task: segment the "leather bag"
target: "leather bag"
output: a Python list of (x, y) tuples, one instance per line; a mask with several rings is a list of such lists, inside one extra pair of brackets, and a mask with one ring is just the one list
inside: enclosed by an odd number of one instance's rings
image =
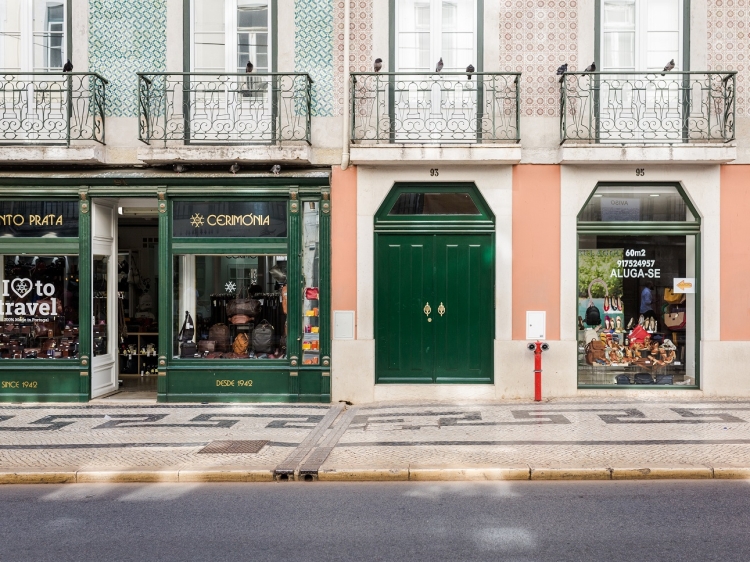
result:
[(228, 326), (222, 323), (221, 323), (210, 326), (208, 339), (215, 341), (215, 347), (217, 351), (223, 351), (221, 352), (229, 351), (230, 345), (230, 330)]
[(252, 342), (253, 350), (257, 353), (273, 353), (274, 328), (268, 321), (264, 320), (255, 327), (252, 336)]
[(608, 285), (601, 279), (598, 278), (593, 280), (589, 283), (588, 290), (589, 305), (586, 311), (585, 319), (585, 323), (591, 326), (601, 326), (601, 313), (594, 303), (592, 292), (592, 288), (594, 284), (598, 284), (604, 287), (605, 294), (605, 298), (608, 297)]
[(629, 338), (631, 343), (643, 343), (646, 337), (650, 337), (650, 335), (641, 325), (636, 325), (630, 333)]
[(185, 315), (185, 319), (181, 329), (178, 336), (178, 341), (183, 342), (188, 342), (193, 340), (194, 336), (195, 328), (194, 323), (189, 311), (186, 311)]
[(606, 360), (605, 345), (601, 340), (592, 340), (586, 345), (585, 350), (585, 358), (586, 362), (590, 365), (594, 365), (597, 359)]
[(212, 340), (199, 340), (197, 344), (197, 348), (200, 353), (203, 354), (206, 352), (214, 352), (215, 350), (216, 342)]
[(305, 288), (305, 299), (310, 300), (318, 300), (319, 296), (319, 291), (317, 287), (307, 287), (309, 288)]
[(683, 293), (674, 293), (671, 288), (665, 288), (663, 298), (664, 302), (671, 304), (680, 304), (686, 301), (686, 295)]
[(249, 316), (242, 314), (237, 314), (233, 316), (228, 320), (233, 324), (244, 324), (248, 323), (252, 320)]
[(180, 344), (180, 358), (190, 358), (194, 357), (197, 351), (197, 346), (195, 342), (187, 341)]
[(673, 330), (681, 330), (685, 329), (686, 325), (686, 316), (685, 312), (675, 312), (671, 313), (664, 313), (664, 324), (668, 329)]
[(261, 305), (259, 300), (250, 298), (246, 291), (243, 293), (242, 289), (238, 289), (237, 296), (228, 302), (226, 308), (227, 316), (231, 317), (235, 315), (245, 315), (253, 318), (259, 314), (261, 310)]
[(246, 333), (239, 333), (236, 337), (233, 343), (232, 348), (234, 353), (242, 355), (247, 353), (249, 345), (249, 339)]

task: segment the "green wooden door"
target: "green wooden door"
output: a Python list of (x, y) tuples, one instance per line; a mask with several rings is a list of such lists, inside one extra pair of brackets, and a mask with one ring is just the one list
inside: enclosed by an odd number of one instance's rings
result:
[(375, 309), (376, 383), (490, 383), (493, 379), (493, 332), (494, 302), (493, 247), (491, 235), (458, 235), (434, 234), (422, 235), (378, 234), (376, 252), (376, 304)]

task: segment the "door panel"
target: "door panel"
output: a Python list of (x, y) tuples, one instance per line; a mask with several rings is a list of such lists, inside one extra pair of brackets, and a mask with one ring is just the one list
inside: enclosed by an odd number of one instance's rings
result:
[(403, 235), (379, 234), (376, 243), (376, 383), (425, 383), (490, 383), (493, 379), (494, 261), (492, 235)]
[[(433, 322), (428, 321), (435, 315), (436, 307), (431, 302), (433, 275), (433, 240), (431, 236), (380, 235), (378, 239), (376, 281), (377, 292), (376, 299), (376, 382), (433, 382)], [(429, 301), (431, 309), (429, 317), (423, 310)]]
[(444, 314), (436, 316), (435, 325), (436, 340), (435, 353), (435, 382), (493, 382), (493, 329), (494, 307), (493, 256), (492, 236), (483, 235), (436, 235), (435, 240), (435, 302), (444, 307)]

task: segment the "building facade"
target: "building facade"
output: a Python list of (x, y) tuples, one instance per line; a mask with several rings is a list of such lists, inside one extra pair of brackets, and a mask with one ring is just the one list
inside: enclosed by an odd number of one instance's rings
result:
[(1, 401), (86, 401), (120, 392), (140, 392), (158, 401), (370, 401), (409, 399), (510, 399), (534, 396), (532, 340), (546, 340), (542, 393), (546, 397), (656, 393), (731, 396), (750, 394), (745, 372), (750, 356), (749, 298), (743, 283), (749, 277), (750, 125), (747, 102), (750, 6), (743, 0), (1, 0), (3, 86), (0, 119), (0, 244), (4, 261), (0, 377)]

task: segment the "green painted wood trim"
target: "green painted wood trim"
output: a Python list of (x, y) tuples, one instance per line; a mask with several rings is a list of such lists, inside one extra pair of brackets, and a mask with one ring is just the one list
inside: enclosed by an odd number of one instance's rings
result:
[(683, 44), (682, 48), (683, 52), (682, 71), (689, 71), (691, 66), (690, 61), (690, 44), (691, 46), (690, 35), (691, 24), (690, 11), (691, 5), (690, 0), (683, 0)]
[[(230, 372), (236, 371), (247, 372), (250, 365), (255, 369), (261, 369), (264, 371), (281, 371), (288, 372), (291, 368), (287, 361), (282, 360), (254, 359), (241, 360), (235, 359), (210, 359), (181, 358), (172, 356), (171, 351), (168, 351), (167, 370), (192, 371), (214, 371), (218, 370)], [(168, 344), (171, 344), (171, 338)]]
[[(66, 5), (66, 32), (66, 57), (72, 61), (73, 44), (72, 39), (72, 0), (67, 0)], [(84, 39), (88, 42), (88, 36)]]
[(8, 373), (17, 373), (22, 370), (24, 372), (41, 372), (78, 374), (81, 369), (79, 362), (72, 359), (40, 359), (35, 360), (25, 359), (3, 359), (0, 365), (0, 375), (4, 375)]
[(73, 255), (78, 255), (80, 247), (79, 238), (56, 239), (52, 238), (0, 238), (0, 254), (16, 254), (20, 253), (46, 255), (60, 254)]
[[(594, 62), (601, 61), (601, 43), (602, 25), (601, 20), (602, 16), (601, 11), (601, 6), (602, 0), (595, 0), (595, 12), (594, 17), (595, 31), (594, 54)], [(601, 68), (602, 64), (597, 64), (597, 68)]]
[(158, 290), (159, 305), (158, 312), (160, 323), (158, 342), (158, 358), (157, 399), (166, 395), (168, 388), (168, 374), (167, 367), (168, 359), (171, 355), (171, 346), (173, 326), (172, 309), (173, 302), (172, 297), (173, 289), (173, 260), (170, 249), (171, 235), (171, 203), (164, 194), (159, 202), (160, 208), (158, 220), (158, 252), (159, 258), (158, 273), (159, 277)]
[(225, 254), (229, 253), (233, 255), (240, 253), (246, 253), (253, 254), (263, 253), (283, 255), (287, 252), (288, 242), (271, 242), (266, 239), (262, 241), (254, 242), (249, 242), (244, 239), (229, 239), (217, 238), (213, 239), (191, 240), (188, 242), (183, 239), (175, 239), (171, 246), (173, 254), (216, 254), (218, 253)]
[[(89, 373), (87, 377), (81, 377), (81, 384), (86, 384), (85, 394), (90, 398), (90, 381), (91, 365), (93, 356), (92, 349), (92, 309), (93, 303), (92, 294), (92, 231), (91, 216), (92, 212), (91, 203), (86, 190), (81, 190), (79, 206), (79, 315), (80, 371)], [(81, 389), (82, 394), (85, 389)]]
[(22, 394), (0, 394), (0, 403), (36, 403), (75, 402), (79, 403), (88, 401), (88, 394), (83, 395), (72, 393), (51, 393), (37, 394), (26, 393)]
[(578, 224), (578, 232), (589, 234), (623, 234), (634, 235), (641, 234), (688, 235), (700, 233), (700, 225), (690, 226), (686, 226), (690, 223), (666, 223), (668, 224), (643, 222), (608, 224), (610, 223), (591, 223), (587, 222)]
[(477, 26), (476, 46), (477, 54), (477, 60), (476, 67), (478, 72), (483, 72), (484, 66), (484, 0), (476, 0)]
[(260, 403), (264, 402), (285, 403), (291, 403), (301, 401), (315, 403), (329, 403), (331, 398), (320, 395), (305, 395), (304, 400), (300, 400), (300, 396), (287, 394), (201, 394), (171, 393), (160, 401), (169, 403), (182, 402), (241, 403)]
[[(395, 72), (396, 69), (396, 25), (395, 21), (396, 15), (396, 0), (389, 0), (389, 15), (388, 19), (389, 23), (389, 55), (388, 68)], [(394, 114), (391, 110), (390, 115)], [(391, 95), (389, 99), (393, 99)]]
[[(143, 193), (154, 196), (159, 188), (166, 188), (170, 196), (203, 197), (207, 196), (211, 199), (248, 196), (272, 196), (282, 194), (291, 187), (303, 190), (330, 186), (330, 168), (318, 175), (322, 170), (306, 171), (317, 175), (293, 177), (276, 177), (271, 174), (251, 175), (233, 175), (228, 173), (186, 174), (174, 174), (174, 177), (163, 176), (149, 177), (145, 174), (140, 176), (141, 172), (123, 169), (119, 172), (107, 172), (105, 176), (89, 177), (73, 174), (67, 177), (33, 176), (16, 177), (12, 176), (0, 176), (0, 186), (23, 187), (24, 199), (45, 198), (53, 196), (64, 198), (77, 196), (79, 187), (84, 186), (97, 196), (117, 196), (122, 197), (139, 196)], [(4, 199), (18, 199), (18, 194), (14, 197), (5, 195)]]
[(319, 287), (320, 327), (321, 367), (330, 368), (331, 360), (331, 240), (331, 216), (333, 211), (330, 198), (330, 190), (323, 190), (323, 200), (319, 202), (320, 213), (319, 228), (319, 245), (320, 251), (319, 270)]
[(302, 214), (301, 205), (297, 195), (294, 191), (288, 203), (288, 211), (289, 257), (287, 264), (287, 323), (288, 327), (287, 346), (287, 356), (289, 363), (293, 368), (297, 368), (301, 363), (302, 303), (304, 284), (302, 277), (301, 259), (302, 247)]

